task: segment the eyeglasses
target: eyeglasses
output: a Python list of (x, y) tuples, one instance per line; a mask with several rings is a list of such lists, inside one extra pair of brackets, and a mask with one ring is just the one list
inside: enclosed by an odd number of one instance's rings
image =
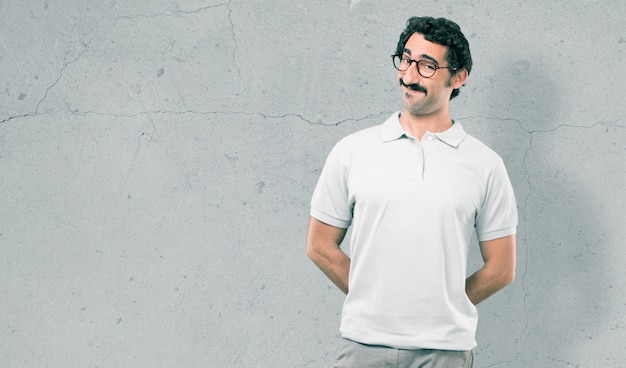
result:
[(428, 60), (413, 60), (406, 56), (397, 54), (395, 55), (391, 55), (393, 60), (393, 64), (396, 69), (403, 72), (409, 69), (413, 62), (416, 64), (417, 70), (420, 75), (425, 78), (430, 78), (435, 74), (438, 69), (448, 69), (451, 71), (456, 71), (458, 68), (448, 67), (442, 67), (438, 66), (434, 63)]

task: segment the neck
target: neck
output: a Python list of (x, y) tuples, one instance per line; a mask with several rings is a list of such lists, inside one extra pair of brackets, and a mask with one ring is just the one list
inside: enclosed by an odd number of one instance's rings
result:
[(443, 132), (449, 129), (452, 125), (452, 121), (447, 110), (438, 114), (420, 115), (413, 115), (405, 109), (399, 119), (401, 124), (405, 131), (417, 139), (421, 141), (422, 137), (428, 132), (435, 133)]

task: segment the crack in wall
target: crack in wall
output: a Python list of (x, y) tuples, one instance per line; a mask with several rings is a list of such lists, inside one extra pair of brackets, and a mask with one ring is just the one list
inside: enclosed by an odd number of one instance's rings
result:
[[(186, 110), (182, 111), (168, 110), (151, 110), (128, 114), (122, 114), (108, 113), (93, 111), (73, 111), (69, 112), (70, 115), (83, 116), (91, 115), (116, 118), (133, 118), (148, 115), (152, 118), (151, 115), (167, 114), (176, 115), (196, 114), (199, 115), (232, 115), (257, 116), (266, 119), (284, 119), (292, 117), (297, 119), (310, 125), (319, 125), (327, 127), (336, 127), (348, 122), (358, 122), (376, 118), (393, 113), (392, 111), (384, 111), (367, 115), (362, 117), (352, 118), (348, 118), (332, 123), (326, 124), (312, 121), (301, 114), (294, 113), (276, 114), (269, 114), (258, 112), (230, 111), (204, 111)], [(35, 116), (43, 114), (38, 113), (36, 114), (29, 114), (14, 116), (8, 118), (0, 122), (0, 124), (16, 119)]]
[(512, 118), (493, 117), (489, 116), (475, 115), (458, 118), (460, 120), (479, 119), (490, 120), (505, 121), (514, 122), (525, 132), (530, 134), (543, 133), (550, 133), (564, 127), (571, 128), (586, 128), (590, 129), (599, 126), (603, 125), (617, 127), (626, 127), (626, 125), (618, 124), (626, 118), (620, 117), (613, 119), (609, 121), (602, 121), (589, 125), (581, 125), (565, 124), (561, 124), (549, 129), (539, 129), (531, 130), (525, 127), (522, 121), (518, 119)]
[(232, 14), (233, 10), (231, 6), (232, 0), (230, 0), (225, 4), (221, 4), (226, 6), (228, 10), (228, 20), (230, 24), (230, 29), (234, 46), (232, 54), (232, 62), (236, 69), (238, 77), (240, 81), (243, 86), (243, 90), (241, 92), (243, 95), (248, 90), (248, 85), (246, 81), (242, 76), (242, 72), (241, 68), (237, 62), (236, 54), (238, 50), (239, 45), (238, 44), (236, 35), (235, 30), (235, 26), (232, 18)]
[(84, 48), (74, 59), (67, 62), (62, 66), (58, 74), (58, 76), (52, 84), (47, 87), (42, 98), (38, 102), (33, 112), (24, 114), (10, 116), (0, 121), (0, 124), (4, 124), (16, 119), (32, 117), (42, 115), (38, 110), (48, 97), (49, 92), (60, 82), (66, 69), (71, 65), (79, 61), (86, 52), (89, 51), (89, 46), (94, 39), (97, 35), (100, 27), (101, 19), (97, 24), (91, 31), (94, 34), (87, 40), (89, 41), (83, 43)]
[(0, 124), (8, 123), (10, 121), (22, 118), (33, 117), (38, 115), (39, 114), (31, 113), (27, 113), (29, 114), (24, 114), (11, 116), (1, 121), (0, 120)]
[(547, 359), (554, 362), (563, 363), (567, 365), (568, 366), (575, 366), (576, 368), (580, 367), (580, 364), (573, 363), (566, 361), (558, 359), (553, 358), (549, 356), (546, 356), (546, 360)]
[[(238, 65), (236, 55), (238, 48), (238, 43), (236, 38), (235, 27), (232, 17), (232, 0), (227, 2), (203, 7), (193, 10), (179, 10), (167, 13), (141, 14), (115, 17), (116, 20), (125, 19), (131, 20), (141, 18), (169, 17), (184, 14), (195, 14), (215, 8), (224, 7), (228, 8), (228, 20), (234, 46), (232, 54), (232, 61), (237, 71), (237, 75), (243, 86), (243, 91), (247, 91), (247, 84), (241, 74), (241, 67)], [(7, 123), (13, 120), (41, 115), (40, 110), (41, 106), (47, 99), (51, 91), (62, 79), (67, 68), (79, 61), (88, 50), (89, 52), (89, 46), (97, 35), (100, 27), (101, 20), (93, 30), (94, 34), (87, 42), (83, 43), (84, 49), (72, 60), (65, 63), (61, 68), (56, 79), (46, 88), (43, 96), (36, 105), (34, 112), (23, 114), (10, 116), (0, 121), (0, 124)], [(157, 110), (130, 115), (103, 114), (95, 113), (98, 115), (107, 115), (117, 117), (130, 117), (153, 113), (163, 113)], [(289, 115), (298, 116), (301, 120), (312, 123), (300, 115), (296, 114), (286, 114), (283, 118)], [(263, 116), (266, 117), (275, 117), (273, 116)], [(166, 113), (175, 113), (169, 111)]]
[(520, 124), (520, 128), (528, 133), (532, 135), (536, 134), (545, 133), (552, 133), (556, 131), (561, 128), (587, 129), (591, 129), (595, 128), (599, 126), (607, 126), (623, 128), (626, 126), (618, 123), (624, 118), (620, 118), (618, 119), (614, 119), (610, 121), (605, 121), (597, 122), (593, 124), (589, 125), (581, 125), (565, 124), (561, 124), (553, 128), (549, 129), (542, 130), (538, 129), (534, 130), (530, 130), (526, 129)]
[(301, 114), (296, 113), (274, 114), (270, 114), (259, 112), (231, 111), (207, 111), (185, 110), (178, 111), (174, 110), (151, 110), (128, 114), (120, 114), (106, 113), (94, 111), (73, 111), (69, 114), (76, 115), (82, 116), (91, 115), (112, 117), (119, 118), (132, 118), (147, 115), (157, 114), (169, 115), (184, 115), (188, 114), (205, 115), (231, 115), (256, 116), (266, 119), (283, 119), (293, 117), (298, 119), (310, 125), (319, 125), (329, 127), (335, 127), (348, 122), (357, 122), (380, 117), (385, 115), (392, 114), (392, 111), (384, 111), (367, 115), (362, 117), (352, 118), (348, 118), (335, 122), (326, 124), (312, 121)]
[[(505, 364), (508, 364), (513, 362), (517, 360), (517, 358), (515, 359), (513, 359), (499, 362), (491, 364), (485, 367), (488, 367), (486, 368), (494, 367)], [(520, 354), (518, 352), (518, 358)]]
[(229, 0), (228, 2), (199, 8), (195, 10), (179, 10), (167, 13), (142, 14), (121, 16), (116, 17), (117, 20), (130, 20), (140, 18), (170, 17), (185, 14), (185, 15), (196, 14), (205, 11), (217, 8), (224, 7), (228, 10), (227, 18), (230, 25), (230, 32), (232, 36), (233, 47), (232, 56), (232, 62), (237, 72), (238, 77), (243, 86), (242, 94), (247, 90), (248, 86), (245, 80), (242, 76), (242, 72), (241, 68), (237, 62), (236, 54), (238, 50), (238, 44), (235, 30), (235, 26), (232, 17), (233, 10), (231, 5), (233, 0)]
[(44, 95), (41, 99), (37, 104), (35, 110), (34, 115), (39, 115), (39, 109), (42, 103), (46, 100), (51, 89), (53, 89), (59, 82), (62, 78), (65, 71), (69, 66), (75, 63), (82, 58), (82, 56), (89, 50), (89, 46), (98, 33), (100, 21), (98, 24), (94, 29), (94, 33), (92, 37), (85, 43), (83, 43), (84, 48), (83, 51), (78, 54), (74, 59), (70, 61), (65, 63), (60, 70), (57, 78), (45, 91)]
[[(379, 118), (382, 116), (386, 115), (390, 115), (394, 113), (394, 111), (383, 111), (381, 112), (372, 114), (359, 118), (352, 118), (344, 119), (335, 123), (328, 124), (318, 123), (316, 124), (318, 125), (331, 126), (338, 126), (344, 123), (349, 122), (357, 122), (366, 120), (374, 118)], [(316, 123), (311, 123), (314, 124)]]
[(280, 115), (274, 115), (257, 112), (231, 111), (207, 111), (185, 110), (178, 111), (174, 110), (152, 110), (148, 111), (144, 111), (128, 114), (120, 114), (108, 113), (93, 111), (73, 111), (69, 113), (72, 115), (77, 115), (82, 116), (91, 115), (120, 118), (132, 118), (147, 115), (157, 115), (161, 114), (166, 115), (185, 115), (189, 114), (204, 115), (232, 115), (255, 116), (259, 116), (263, 118), (270, 118), (279, 119), (291, 117), (295, 117), (309, 124), (315, 124), (300, 114), (292, 113), (288, 113)]
[[(528, 294), (526, 286), (526, 277), (528, 272), (529, 250), (528, 241), (527, 214), (527, 210), (533, 190), (533, 187), (527, 164), (527, 159), (533, 147), (533, 141), (534, 135), (525, 130), (520, 121), (520, 128), (529, 134), (528, 141), (528, 145), (526, 148), (522, 162), (525, 180), (528, 186), (528, 190), (524, 199), (524, 204), (522, 212), (522, 217), (524, 220), (522, 228), (522, 232), (524, 237), (524, 258), (525, 260), (522, 275), (521, 285), (523, 296), (523, 301), (524, 325), (519, 334), (517, 341), (518, 343), (522, 341), (529, 325), (529, 320), (527, 302), (527, 298)], [(519, 358), (522, 352), (518, 352), (517, 357)]]
[(169, 17), (178, 15), (183, 14), (189, 15), (190, 14), (196, 14), (207, 10), (225, 6), (229, 6), (231, 0), (227, 3), (222, 3), (214, 5), (202, 7), (194, 10), (178, 10), (167, 13), (138, 14), (134, 15), (120, 15), (115, 18), (119, 20), (122, 19), (153, 18), (160, 17)]
[[(236, 35), (234, 29), (234, 24), (232, 18), (232, 8), (231, 6), (232, 0), (230, 0), (224, 5), (227, 7), (228, 11), (228, 19), (230, 24), (230, 28), (234, 45), (233, 51), (232, 54), (232, 59), (233, 63), (237, 69), (238, 71), (239, 78), (243, 80), (241, 77), (241, 70), (236, 60), (236, 54), (238, 47), (238, 43), (236, 37)], [(244, 81), (244, 85), (247, 89), (247, 87)]]

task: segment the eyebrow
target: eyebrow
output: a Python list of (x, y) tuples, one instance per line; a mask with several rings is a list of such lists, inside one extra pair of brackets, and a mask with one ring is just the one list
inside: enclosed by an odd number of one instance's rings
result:
[[(420, 58), (427, 59), (431, 61), (437, 65), (439, 65), (439, 62), (433, 57), (427, 54), (423, 54), (419, 55)], [(408, 54), (406, 55), (412, 56), (411, 54), (411, 50), (406, 48), (404, 48), (402, 52)]]

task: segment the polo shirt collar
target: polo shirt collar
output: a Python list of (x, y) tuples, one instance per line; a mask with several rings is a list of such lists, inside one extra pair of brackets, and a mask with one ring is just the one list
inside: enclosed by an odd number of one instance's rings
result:
[[(388, 142), (402, 138), (407, 136), (399, 121), (400, 112), (396, 112), (384, 122), (381, 128), (381, 140), (384, 142)], [(437, 133), (433, 133), (438, 139), (450, 146), (456, 148), (465, 138), (467, 134), (459, 122), (454, 122), (453, 126), (444, 132)]]
[(400, 112), (396, 112), (385, 121), (381, 127), (381, 140), (384, 142), (389, 142), (407, 136), (399, 121)]
[(447, 130), (443, 132), (437, 133), (433, 133), (437, 138), (445, 143), (450, 146), (455, 148), (459, 146), (460, 144), (465, 138), (467, 134), (459, 121), (454, 121), (454, 124)]

